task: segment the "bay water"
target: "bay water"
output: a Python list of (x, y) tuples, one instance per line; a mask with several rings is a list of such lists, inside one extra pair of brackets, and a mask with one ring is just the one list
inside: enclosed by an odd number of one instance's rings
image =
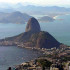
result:
[[(6, 67), (17, 65), (23, 63), (21, 62), (25, 62), (35, 58), (39, 56), (41, 54), (38, 54), (38, 51), (36, 51), (25, 49), (19, 48), (15, 46), (0, 46), (0, 70), (5, 70), (8, 68)], [(58, 16), (54, 22), (50, 22), (40, 23), (41, 30), (43, 31), (47, 31), (48, 32), (56, 39), (60, 42), (70, 46), (70, 15), (61, 15), (63, 16)], [(23, 32), (25, 32), (26, 24), (20, 24), (6, 23), (0, 23), (0, 39), (2, 39), (8, 37), (14, 36), (19, 34)]]

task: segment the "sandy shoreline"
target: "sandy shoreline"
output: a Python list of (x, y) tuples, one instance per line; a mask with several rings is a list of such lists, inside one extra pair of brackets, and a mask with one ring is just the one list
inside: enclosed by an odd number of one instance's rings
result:
[(58, 19), (56, 18), (60, 15), (56, 16), (54, 16), (53, 19)]
[[(52, 19), (58, 19), (56, 18), (63, 15), (57, 15), (52, 17), (54, 18)], [(66, 15), (70, 15), (70, 14), (63, 14)]]

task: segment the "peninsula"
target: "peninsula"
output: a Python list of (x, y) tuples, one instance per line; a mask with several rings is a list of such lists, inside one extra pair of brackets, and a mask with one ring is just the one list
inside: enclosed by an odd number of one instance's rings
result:
[(42, 32), (38, 21), (33, 17), (31, 18), (30, 18), (27, 24), (25, 32), (13, 37), (10, 37), (3, 39), (0, 40), (0, 45), (5, 46), (10, 46), (14, 45), (27, 48), (38, 48), (36, 49), (41, 48), (47, 48), (47, 49), (55, 47), (58, 48), (60, 45), (60, 43), (51, 35), (47, 32), (43, 31)]
[(20, 11), (14, 11), (16, 12), (8, 13), (0, 12), (0, 23), (18, 23), (16, 24), (21, 23), (19, 24), (23, 23), (23, 24), (29, 20), (30, 17), (31, 19), (31, 16), (27, 15), (29, 14), (18, 12)]

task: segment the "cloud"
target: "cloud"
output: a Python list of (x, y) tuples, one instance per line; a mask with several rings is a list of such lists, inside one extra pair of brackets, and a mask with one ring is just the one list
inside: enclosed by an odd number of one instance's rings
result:
[(70, 0), (0, 0), (0, 2), (1, 2), (14, 3), (14, 4), (17, 3), (23, 3), (27, 2), (38, 5), (45, 5), (43, 6), (52, 5), (59, 5), (57, 6), (62, 5), (70, 5)]

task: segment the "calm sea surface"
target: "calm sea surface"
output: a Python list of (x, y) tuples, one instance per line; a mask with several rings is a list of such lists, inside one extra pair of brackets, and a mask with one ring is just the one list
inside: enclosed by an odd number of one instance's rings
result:
[[(5, 70), (8, 68), (6, 67), (17, 65), (15, 64), (20, 64), (20, 63), (28, 61), (35, 58), (39, 56), (40, 54), (39, 55), (37, 51), (33, 51), (26, 49), (19, 48), (14, 46), (15, 47), (11, 46), (13, 47), (6, 47), (8, 46), (4, 47), (5, 46), (1, 47), (0, 45), (0, 70)], [(43, 31), (47, 31), (48, 32), (58, 40), (58, 41), (67, 45), (70, 45), (70, 15), (62, 15), (64, 16), (60, 16), (56, 18), (58, 19), (53, 22), (41, 23), (40, 24), (42, 32)], [(26, 24), (14, 24), (10, 23), (6, 24), (0, 23), (0, 39), (7, 37), (11, 37), (12, 36), (17, 35), (25, 31)], [(62, 20), (58, 20), (59, 19), (64, 19)], [(35, 16), (38, 17), (40, 16)]]
[(41, 53), (37, 51), (27, 49), (23, 48), (19, 48), (14, 46), (8, 46), (10, 47), (6, 46), (7, 47), (2, 46), (2, 48), (0, 45), (0, 70), (8, 70), (6, 69), (10, 66), (14, 67), (13, 66), (23, 63), (21, 62), (26, 62), (30, 60), (34, 59), (41, 55), (43, 53)]

